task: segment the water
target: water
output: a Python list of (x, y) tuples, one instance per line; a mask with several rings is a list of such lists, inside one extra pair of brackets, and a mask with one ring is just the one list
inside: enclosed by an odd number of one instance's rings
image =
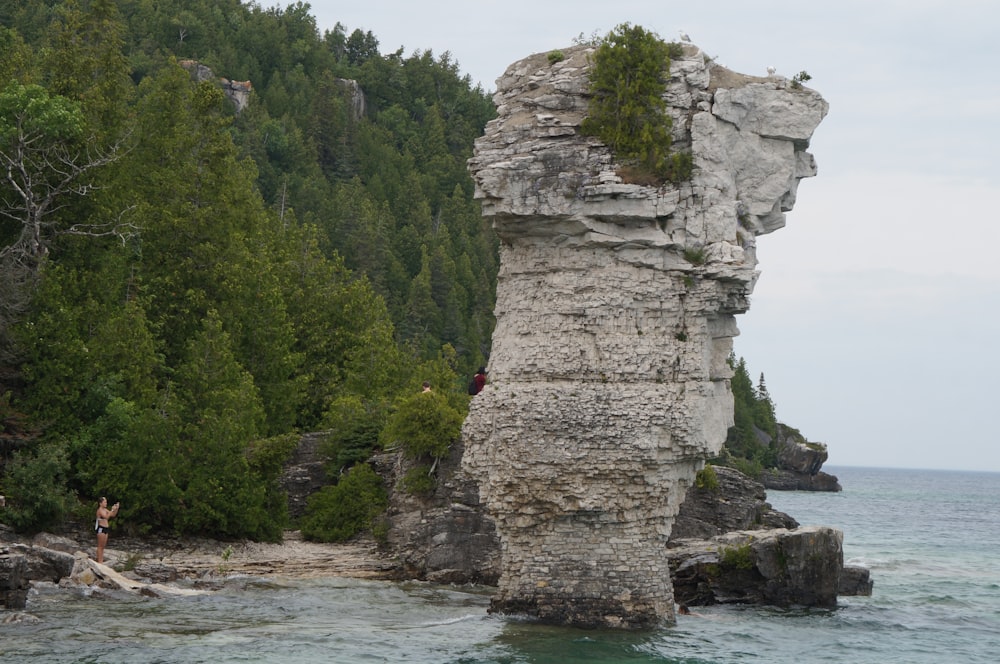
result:
[(299, 580), (238, 578), (210, 594), (159, 599), (127, 596), (109, 597), (47, 587), (30, 595), (27, 610), (40, 622), (0, 625), (0, 662), (113, 663), (229, 663), (396, 662), (446, 664), (650, 663), (714, 664), (736, 662), (807, 663), (818, 662), (887, 663), (996, 662), (1000, 645), (1000, 474), (833, 468), (845, 489), (841, 494), (769, 492), (769, 502), (806, 525), (831, 525), (845, 532), (845, 561), (870, 567), (875, 584), (873, 597), (843, 598), (833, 610), (785, 610), (757, 607), (703, 607), (697, 616), (679, 616), (678, 626), (642, 632), (586, 631), (549, 627), (487, 615), (489, 589), (337, 579)]

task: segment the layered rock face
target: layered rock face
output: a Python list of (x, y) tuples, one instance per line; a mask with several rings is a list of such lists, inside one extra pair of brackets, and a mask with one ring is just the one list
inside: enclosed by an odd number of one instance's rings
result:
[(532, 615), (549, 622), (587, 626), (640, 627), (674, 619), (666, 544), (676, 512), (704, 459), (719, 453), (733, 410), (727, 361), (737, 331), (734, 315), (745, 312), (756, 276), (755, 236), (780, 228), (795, 199), (798, 180), (816, 174), (813, 159), (805, 150), (812, 132), (827, 112), (827, 103), (810, 89), (794, 89), (785, 78), (749, 78), (712, 65), (696, 47), (673, 61), (667, 98), (674, 121), (674, 148), (692, 150), (695, 168), (690, 181), (657, 187), (629, 184), (620, 177), (610, 149), (577, 131), (587, 109), (589, 46), (562, 50), (566, 59), (552, 65), (542, 53), (512, 64), (497, 84), (498, 117), (488, 125), (469, 164), (484, 211), (501, 237), (501, 260), (489, 384), (474, 400), (463, 429), (463, 468), (479, 483), (482, 500), (495, 520), (502, 545), (501, 577), (491, 610)]

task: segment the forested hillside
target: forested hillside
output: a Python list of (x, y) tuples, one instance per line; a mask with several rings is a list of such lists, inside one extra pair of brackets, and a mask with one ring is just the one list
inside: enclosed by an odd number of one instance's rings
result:
[[(297, 432), (334, 428), (334, 450), (356, 459), (374, 446), (396, 403), (429, 379), (454, 409), (464, 413), (467, 397), (461, 387), (489, 350), (497, 263), (497, 241), (482, 220), (465, 165), (475, 139), (495, 111), (490, 100), (444, 52), (379, 54), (377, 36), (342, 26), (320, 33), (306, 3), (268, 9), (234, 0), (0, 0), (0, 443), (5, 470), (0, 486), (8, 501), (3, 520), (23, 530), (42, 529), (76, 511), (90, 515), (101, 494), (122, 502), (122, 519), (135, 530), (276, 539), (286, 524), (286, 508), (275, 481)], [(224, 93), (221, 76), (252, 90), (242, 111)], [(212, 70), (209, 80), (195, 80), (199, 64)]]

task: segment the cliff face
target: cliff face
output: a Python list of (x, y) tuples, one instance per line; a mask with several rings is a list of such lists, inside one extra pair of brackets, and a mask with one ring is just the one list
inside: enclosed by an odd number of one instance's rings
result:
[(794, 200), (799, 179), (816, 174), (807, 141), (827, 110), (826, 101), (809, 89), (793, 89), (784, 78), (755, 79), (712, 66), (694, 46), (672, 63), (668, 100), (674, 121), (674, 147), (693, 151), (695, 169), (691, 181), (657, 188), (622, 182), (609, 148), (577, 131), (587, 108), (589, 46), (563, 50), (566, 59), (551, 66), (543, 53), (512, 64), (497, 84), (498, 117), (488, 125), (469, 164), (486, 215), (503, 241), (489, 384), (474, 400), (463, 430), (465, 471), (479, 484), (482, 500), (495, 520), (502, 544), (501, 576), (494, 611), (527, 613), (550, 622), (582, 625), (643, 626), (674, 618), (666, 546), (674, 516), (703, 460), (719, 452), (733, 415), (727, 360), (736, 330), (734, 314), (746, 312), (756, 275), (754, 236), (780, 228)]

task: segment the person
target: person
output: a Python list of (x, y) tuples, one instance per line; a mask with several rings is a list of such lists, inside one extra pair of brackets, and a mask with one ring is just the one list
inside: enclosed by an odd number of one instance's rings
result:
[(485, 367), (480, 366), (478, 370), (473, 379), (475, 384), (476, 394), (482, 391), (485, 386), (486, 382), (486, 371)]
[(431, 392), (431, 385), (429, 381), (425, 381), (424, 380), (422, 388), (423, 386), (422, 392), (426, 393), (427, 392)]
[(687, 605), (683, 604), (679, 604), (678, 614), (681, 615), (702, 617), (702, 614), (696, 612), (692, 612)]
[(109, 519), (117, 516), (121, 504), (116, 502), (109, 511), (106, 497), (101, 497), (96, 514), (95, 528), (97, 532), (97, 548), (96, 561), (103, 564), (103, 554), (108, 540), (109, 526)]

